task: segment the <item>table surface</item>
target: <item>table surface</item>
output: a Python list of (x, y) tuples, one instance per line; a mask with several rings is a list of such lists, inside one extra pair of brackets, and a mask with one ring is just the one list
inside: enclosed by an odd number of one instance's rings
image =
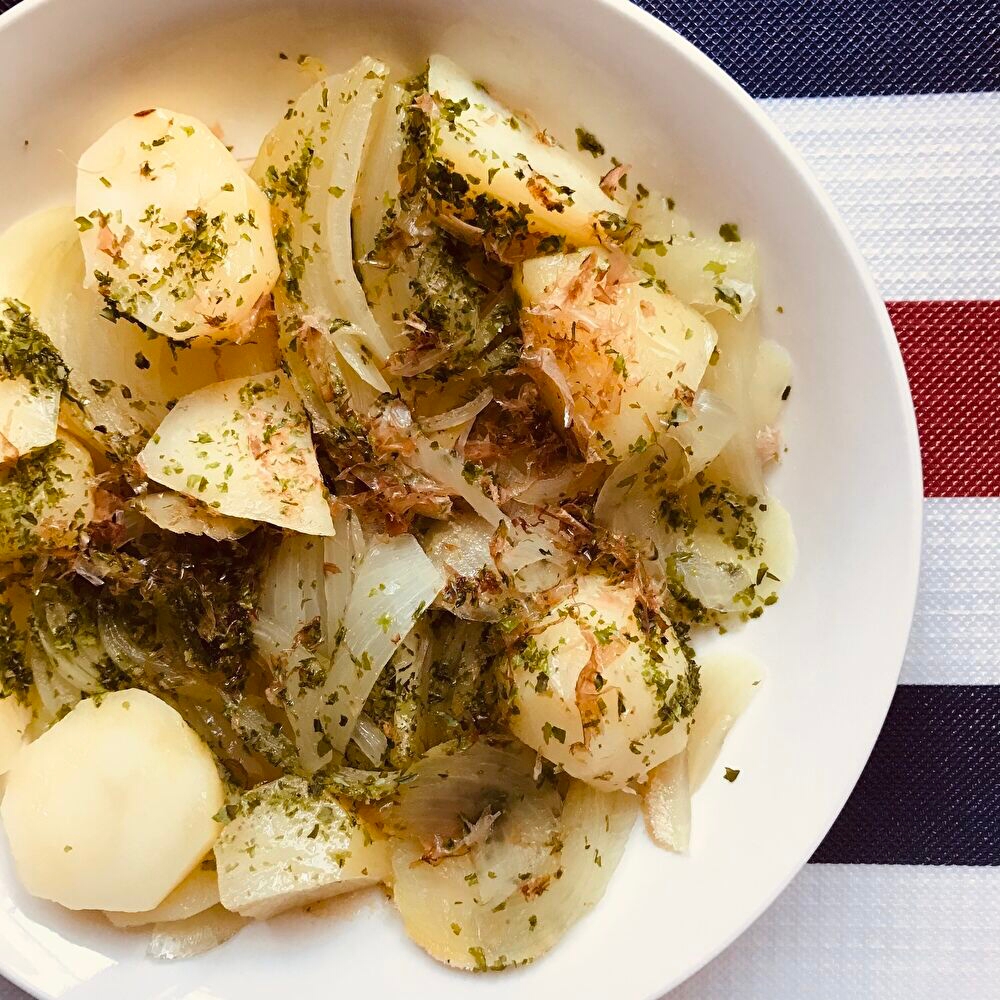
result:
[[(718, 959), (670, 995), (672, 1000), (790, 1000), (855, 998), (996, 1000), (1000, 993), (1000, 630), (996, 626), (1000, 604), (1000, 0), (640, 0), (644, 7), (694, 41), (756, 97), (802, 153), (830, 193), (867, 258), (897, 330), (915, 398), (925, 466), (925, 537), (918, 608), (897, 694), (871, 760), (844, 811), (810, 863), (764, 916)], [(0, 1000), (25, 1000), (26, 994), (0, 979)], [(0, 0), (1, 12), (17, 0)]]

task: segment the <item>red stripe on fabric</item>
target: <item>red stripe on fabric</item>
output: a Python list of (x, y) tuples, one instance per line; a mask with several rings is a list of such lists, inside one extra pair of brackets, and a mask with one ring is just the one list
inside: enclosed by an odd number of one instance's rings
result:
[(905, 362), (916, 409), (924, 467), (924, 488), (926, 497), (1000, 497), (1000, 301), (894, 301), (887, 304)]

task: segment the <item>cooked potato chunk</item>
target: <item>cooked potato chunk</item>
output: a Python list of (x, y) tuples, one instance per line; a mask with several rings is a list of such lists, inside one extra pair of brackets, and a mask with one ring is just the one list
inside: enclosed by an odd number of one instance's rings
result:
[(200, 337), (210, 340), (240, 339), (240, 324), (249, 318), (260, 298), (271, 290), (279, 271), (267, 199), (221, 141), (199, 120), (164, 108), (142, 110), (116, 123), (83, 154), (78, 164), (76, 206), (86, 264), (86, 284), (99, 290), (114, 313), (129, 316), (155, 331), (182, 340)]
[(81, 530), (93, 517), (94, 466), (89, 454), (74, 438), (60, 434), (59, 439), (47, 448), (24, 457), (0, 470), (0, 562), (75, 544)]
[(508, 660), (515, 688), (511, 730), (524, 742), (572, 775), (602, 789), (619, 789), (644, 780), (649, 770), (684, 748), (687, 738), (687, 723), (698, 697), (697, 679), (672, 631), (657, 637), (644, 634), (634, 615), (636, 591), (628, 586), (612, 584), (601, 576), (591, 575), (579, 579), (576, 593), (557, 606), (524, 647)]
[(634, 270), (622, 254), (596, 248), (571, 254), (540, 257), (524, 262), (515, 276), (515, 285), (522, 301), (522, 320), (528, 352), (552, 387), (546, 398), (561, 423), (572, 426), (580, 443), (596, 458), (620, 460), (629, 454), (629, 448), (669, 425), (677, 403), (690, 403), (710, 360), (717, 338), (713, 328), (702, 316)]
[(150, 479), (205, 504), (218, 514), (267, 522), (307, 534), (331, 535), (334, 527), (322, 482), (307, 416), (286, 377), (278, 371), (254, 378), (230, 380), (210, 385), (183, 398), (167, 416), (137, 459)]
[(60, 400), (67, 373), (61, 358), (24, 303), (17, 298), (0, 298), (0, 463), (11, 461), (34, 450), (52, 444), (56, 439)]
[(184, 879), (214, 843), (220, 828), (214, 817), (224, 803), (224, 790), (211, 754), (173, 708), (146, 691), (127, 690), (84, 701), (22, 752), (12, 769), (0, 811), (21, 882), (30, 893), (74, 909), (99, 909), (132, 912), (153, 910)]
[(573, 155), (514, 114), (466, 76), (456, 65), (443, 56), (433, 55), (429, 63), (428, 90), (437, 107), (432, 113), (432, 154), (450, 170), (464, 178), (473, 194), (484, 194), (524, 214), (529, 230), (563, 236), (575, 246), (595, 245), (625, 210), (602, 191), (597, 177), (589, 173)]
[(226, 828), (215, 847), (222, 904), (244, 916), (263, 919), (287, 909), (308, 904), (385, 880), (390, 867), (386, 840), (374, 837), (365, 825), (335, 798), (311, 796), (305, 780), (288, 776), (244, 794), (237, 815)]

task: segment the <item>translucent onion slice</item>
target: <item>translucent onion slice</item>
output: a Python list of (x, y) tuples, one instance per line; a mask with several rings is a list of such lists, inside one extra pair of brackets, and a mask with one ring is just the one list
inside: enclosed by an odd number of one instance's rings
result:
[(436, 524), (429, 529), (424, 540), (424, 549), (430, 559), (449, 578), (475, 578), (484, 570), (495, 570), (490, 548), (493, 537), (493, 530), (489, 523), (475, 514), (459, 513), (447, 521)]
[(320, 723), (333, 749), (343, 752), (354, 731), (358, 717), (381, 671), (421, 614), (436, 598), (444, 586), (444, 577), (428, 558), (412, 535), (402, 535), (371, 545), (358, 568), (345, 616), (343, 640), (337, 650), (329, 674), (321, 686)]
[(742, 323), (723, 312), (716, 312), (711, 318), (719, 337), (717, 348), (719, 361), (706, 372), (705, 386), (732, 409), (736, 417), (736, 430), (712, 466), (717, 479), (726, 481), (740, 493), (761, 496), (765, 493), (761, 460), (758, 451), (753, 406), (754, 383), (760, 339), (757, 317), (751, 317)]
[(310, 795), (308, 784), (302, 778), (284, 777), (243, 794), (235, 817), (224, 829), (215, 846), (220, 896), (224, 907), (243, 916), (264, 919), (288, 909), (309, 904), (381, 881), (389, 874), (387, 844), (335, 797)]
[(319, 387), (331, 377), (328, 372), (314, 371), (298, 349), (301, 334), (313, 330), (376, 392), (390, 391), (378, 367), (389, 357), (389, 345), (372, 314), (354, 269), (351, 214), (358, 178), (376, 104), (384, 91), (387, 67), (367, 57), (343, 75), (320, 81), (303, 94), (265, 139), (251, 172), (281, 216), (276, 231), (282, 275), (275, 290), (275, 303), (281, 326), (281, 341), (298, 390), (329, 426), (338, 426), (341, 419)]
[(235, 540), (245, 536), (256, 528), (258, 522), (242, 518), (235, 518), (217, 514), (208, 507), (180, 494), (168, 491), (139, 497), (128, 505), (138, 511), (150, 521), (164, 530), (180, 534), (204, 535), (217, 541)]
[(75, 545), (83, 527), (92, 520), (94, 508), (94, 466), (90, 455), (82, 445), (69, 435), (60, 433), (57, 441), (49, 447), (25, 456), (0, 469), (0, 563), (41, 552)]
[(394, 898), (410, 937), (433, 957), (446, 964), (468, 970), (484, 971), (530, 962), (552, 948), (568, 929), (599, 901), (621, 857), (638, 809), (638, 797), (624, 793), (603, 793), (578, 782), (571, 783), (544, 871), (534, 870), (507, 899), (495, 904), (489, 889), (482, 889), (474, 851), (432, 864), (422, 860), (421, 846), (400, 838), (393, 845)]
[(355, 262), (373, 314), (392, 352), (405, 347), (406, 337), (402, 324), (405, 308), (399, 300), (408, 294), (409, 277), (397, 261), (384, 259), (385, 253), (379, 242), (398, 219), (400, 186), (399, 170), (407, 139), (405, 128), (406, 111), (412, 96), (400, 86), (395, 84), (388, 87), (378, 103), (355, 194), (352, 227)]
[(200, 866), (190, 873), (155, 909), (144, 912), (129, 913), (116, 911), (104, 911), (105, 916), (114, 927), (126, 928), (181, 921), (207, 910), (220, 902), (218, 881), (213, 858), (209, 867)]
[(465, 467), (465, 463), (435, 439), (421, 434), (416, 434), (414, 438), (415, 449), (411, 455), (406, 456), (407, 463), (416, 470), (422, 472), (452, 494), (465, 500), (473, 510), (495, 528), (503, 521), (504, 515), (498, 505), (486, 495), (478, 481), (469, 481)]
[(165, 960), (178, 960), (190, 958), (206, 953), (230, 940), (247, 922), (244, 918), (227, 910), (220, 905), (216, 905), (184, 919), (155, 925), (146, 952), (150, 958)]
[(763, 664), (749, 654), (723, 649), (703, 653), (699, 658), (702, 694), (693, 716), (688, 743), (687, 766), (691, 792), (696, 791), (706, 779), (716, 762), (726, 735), (753, 698), (764, 676)]
[(458, 841), (467, 833), (469, 825), (479, 820), (486, 811), (502, 814), (539, 793), (534, 773), (536, 754), (513, 738), (489, 737), (468, 745), (453, 741), (435, 746), (407, 771), (392, 808), (383, 816), (391, 829), (416, 839), (428, 850), (442, 841)]
[(16, 298), (4, 297), (0, 285), (0, 464), (14, 460), (29, 452), (48, 445), (56, 440), (60, 400), (67, 373), (59, 354), (27, 305)]
[(12, 695), (0, 699), (0, 775), (7, 774), (24, 745), (26, 733), (32, 717), (31, 707)]
[[(676, 852), (685, 852), (689, 848), (691, 825), (691, 793), (688, 770), (688, 751), (684, 750), (650, 772), (649, 780), (642, 792), (642, 806), (647, 829), (651, 838), (659, 847)], [(694, 717), (699, 715), (696, 707)]]

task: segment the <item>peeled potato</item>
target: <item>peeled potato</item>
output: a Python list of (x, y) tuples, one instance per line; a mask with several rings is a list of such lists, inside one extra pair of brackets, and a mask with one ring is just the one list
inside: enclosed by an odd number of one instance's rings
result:
[(576, 593), (555, 607), (523, 649), (508, 660), (514, 684), (514, 707), (509, 726), (517, 737), (571, 775), (604, 790), (619, 789), (644, 780), (650, 769), (681, 751), (687, 740), (687, 722), (697, 698), (697, 686), (676, 637), (670, 632), (657, 640), (643, 635), (634, 616), (636, 593), (631, 587), (613, 584), (599, 575), (580, 577)]
[(24, 457), (0, 471), (0, 563), (43, 551), (75, 544), (80, 531), (93, 518), (94, 468), (90, 455), (76, 440), (61, 433), (55, 444)]
[(143, 926), (158, 923), (168, 923), (184, 920), (219, 904), (220, 900), (217, 875), (213, 860), (210, 868), (206, 868), (204, 863), (195, 869), (154, 909), (144, 912), (129, 912), (105, 911), (105, 915), (111, 924), (120, 928)]
[[(622, 254), (595, 248), (571, 254), (540, 257), (525, 261), (515, 274), (515, 286), (523, 304), (522, 318), (529, 355), (548, 356), (565, 381), (562, 395), (546, 400), (562, 412), (566, 390), (572, 395), (572, 423), (579, 442), (599, 458), (620, 460), (628, 455), (630, 448), (668, 424), (677, 402), (688, 402), (700, 384), (718, 338), (713, 328), (701, 315), (633, 270)], [(542, 372), (552, 373), (543, 362)]]
[(701, 675), (702, 697), (694, 712), (687, 755), (687, 767), (690, 790), (695, 791), (700, 787), (716, 762), (726, 735), (753, 698), (764, 676), (763, 666), (757, 659), (743, 652), (721, 649), (704, 653), (699, 659)]
[(127, 690), (84, 701), (22, 752), (10, 773), (0, 812), (21, 882), (30, 893), (70, 908), (137, 912), (155, 909), (212, 848), (220, 828), (214, 817), (224, 803), (224, 789), (210, 752), (174, 709), (142, 690)]
[(76, 205), (85, 259), (87, 287), (98, 288), (115, 311), (139, 321), (150, 329), (180, 340), (202, 337), (212, 340), (239, 339), (239, 325), (250, 317), (259, 299), (271, 290), (279, 271), (268, 200), (223, 144), (199, 119), (158, 107), (143, 110), (116, 123), (85, 152), (78, 163)]
[(226, 828), (215, 847), (222, 904), (244, 916), (263, 919), (290, 908), (302, 906), (385, 880), (390, 867), (386, 840), (372, 836), (367, 827), (335, 798), (310, 796), (307, 782), (297, 777), (285, 777), (244, 794), (237, 815)]
[(331, 536), (334, 528), (320, 473), (308, 418), (287, 377), (278, 371), (248, 379), (235, 379), (210, 385), (183, 398), (169, 413), (137, 459), (151, 480), (207, 505), (214, 512), (236, 518), (264, 521), (307, 534)]
[(575, 246), (596, 244), (606, 231), (601, 222), (612, 224), (625, 210), (601, 190), (598, 178), (585, 169), (572, 154), (542, 135), (468, 78), (460, 68), (442, 55), (433, 55), (429, 62), (428, 91), (439, 107), (432, 115), (432, 150), (435, 157), (468, 182), (472, 195), (485, 194), (523, 213), (531, 231), (563, 235)]

